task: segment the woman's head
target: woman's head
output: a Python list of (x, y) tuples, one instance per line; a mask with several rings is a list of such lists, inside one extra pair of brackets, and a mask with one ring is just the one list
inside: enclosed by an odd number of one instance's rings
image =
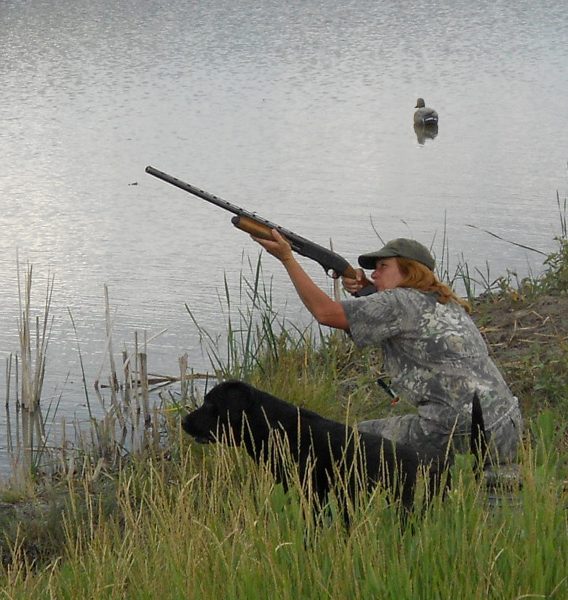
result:
[(459, 304), (470, 312), (469, 304), (457, 296), (449, 286), (439, 281), (434, 272), (435, 259), (427, 248), (415, 240), (403, 238), (398, 238), (387, 243), (384, 247), (377, 251), (362, 255), (358, 259), (360, 266), (367, 269), (374, 269), (371, 278), (379, 291), (401, 287), (413, 288), (422, 291), (436, 294), (438, 302), (445, 304), (451, 301)]
[(400, 287), (403, 281), (408, 282), (408, 269), (403, 273), (400, 269), (400, 264), (397, 259), (411, 260), (424, 267), (424, 269), (432, 273), (435, 266), (435, 259), (427, 248), (416, 240), (405, 238), (398, 238), (388, 242), (379, 250), (359, 256), (358, 261), (360, 266), (365, 269), (373, 269), (371, 278), (376, 288), (380, 291)]

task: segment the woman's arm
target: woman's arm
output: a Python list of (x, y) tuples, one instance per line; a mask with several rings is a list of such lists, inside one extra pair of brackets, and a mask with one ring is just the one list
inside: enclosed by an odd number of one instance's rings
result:
[(304, 270), (294, 257), (289, 243), (278, 231), (272, 229), (273, 240), (267, 240), (253, 237), (266, 251), (278, 259), (284, 266), (301, 300), (308, 310), (320, 324), (343, 330), (349, 330), (349, 325), (343, 307), (340, 303), (333, 300), (322, 290), (318, 287)]

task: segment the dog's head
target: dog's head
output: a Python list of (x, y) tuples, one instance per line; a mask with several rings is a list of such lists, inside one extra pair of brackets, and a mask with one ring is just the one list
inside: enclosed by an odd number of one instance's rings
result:
[(225, 443), (240, 445), (243, 434), (248, 426), (248, 420), (251, 419), (258, 401), (256, 391), (253, 387), (240, 381), (232, 380), (218, 384), (206, 394), (202, 406), (184, 417), (181, 424), (184, 430), (198, 441), (204, 443), (221, 441)]

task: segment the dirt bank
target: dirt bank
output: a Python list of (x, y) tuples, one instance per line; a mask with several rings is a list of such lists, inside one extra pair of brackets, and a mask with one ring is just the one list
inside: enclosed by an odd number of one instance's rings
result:
[(516, 292), (512, 292), (483, 300), (475, 306), (474, 318), (485, 337), (495, 360), (501, 367), (510, 386), (520, 398), (524, 408), (530, 412), (537, 410), (542, 403), (554, 402), (554, 398), (547, 397), (546, 392), (547, 382), (549, 389), (549, 397), (554, 391), (555, 378), (557, 391), (562, 393), (561, 387), (568, 385), (567, 373), (568, 369), (568, 294), (564, 293), (539, 295), (535, 297), (523, 297)]

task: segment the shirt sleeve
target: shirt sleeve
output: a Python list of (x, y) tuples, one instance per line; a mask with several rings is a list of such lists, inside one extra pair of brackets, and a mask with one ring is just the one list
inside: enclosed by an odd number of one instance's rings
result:
[(372, 295), (342, 302), (343, 307), (348, 321), (351, 335), (354, 341), (358, 346), (379, 345), (384, 341), (402, 332), (403, 312), (403, 305), (396, 290), (387, 290)]

